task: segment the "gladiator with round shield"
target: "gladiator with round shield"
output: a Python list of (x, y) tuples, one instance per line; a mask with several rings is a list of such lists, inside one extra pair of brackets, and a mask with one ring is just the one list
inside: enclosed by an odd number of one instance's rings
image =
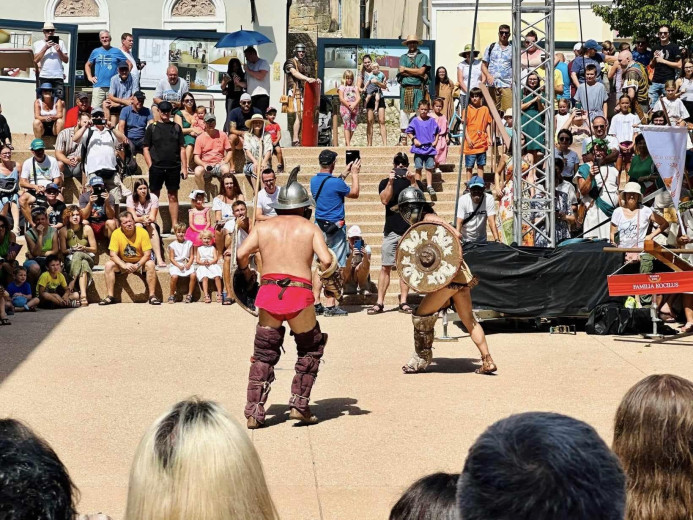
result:
[(479, 374), (493, 374), (497, 368), (490, 354), (483, 329), (472, 312), (471, 289), (478, 283), (463, 259), (459, 233), (436, 214), (421, 190), (411, 185), (400, 193), (397, 206), (393, 207), (411, 226), (399, 241), (396, 254), (396, 264), (400, 276), (409, 287), (425, 296), (412, 316), (414, 328), (414, 352), (411, 358), (402, 368), (405, 374), (424, 372), (432, 360), (432, 345), (434, 338), (434, 327), (440, 310), (452, 304), (481, 354), (482, 365), (475, 372)]

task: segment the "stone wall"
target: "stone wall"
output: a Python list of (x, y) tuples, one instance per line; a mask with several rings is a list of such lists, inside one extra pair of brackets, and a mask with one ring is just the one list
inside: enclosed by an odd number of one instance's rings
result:
[(290, 31), (313, 33), (320, 32), (329, 32), (334, 25), (331, 13), (330, 0), (298, 0), (292, 3), (289, 12), (289, 25)]

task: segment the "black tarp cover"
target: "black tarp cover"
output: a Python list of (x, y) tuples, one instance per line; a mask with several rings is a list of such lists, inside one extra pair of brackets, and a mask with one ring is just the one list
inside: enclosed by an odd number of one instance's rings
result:
[(473, 308), (491, 310), (512, 316), (527, 317), (586, 316), (597, 304), (608, 299), (607, 276), (615, 272), (623, 264), (623, 254), (604, 253), (605, 241), (593, 242), (584, 242), (558, 247), (554, 249), (526, 247), (514, 247), (494, 242), (483, 245), (465, 245), (464, 259), (480, 282), (471, 292)]

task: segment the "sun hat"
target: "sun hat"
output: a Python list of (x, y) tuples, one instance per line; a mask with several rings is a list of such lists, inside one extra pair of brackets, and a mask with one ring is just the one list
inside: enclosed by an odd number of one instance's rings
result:
[[(464, 57), (465, 57), (471, 53), (472, 48), (471, 44), (467, 44), (464, 48), (463, 52), (459, 53), (459, 56)], [(474, 55), (476, 58), (479, 54), (479, 50), (474, 49)]]
[(362, 236), (362, 232), (361, 228), (357, 225), (352, 225), (347, 232), (347, 238), (359, 237)]
[(53, 23), (49, 22), (45, 22), (42, 29), (43, 31), (48, 30), (55, 30), (55, 27)]
[(483, 179), (477, 175), (473, 175), (467, 184), (467, 187), (471, 189), (471, 188), (478, 187), (485, 188), (485, 183)]
[(643, 201), (642, 200), (642, 192), (639, 183), (635, 182), (627, 182), (620, 194), (620, 198), (625, 202), (625, 195), (628, 193), (636, 193), (639, 197), (639, 202)]
[(247, 128), (251, 128), (251, 124), (252, 125), (256, 122), (261, 122), (264, 124), (268, 123), (266, 121), (261, 114), (253, 114), (251, 118), (245, 121), (245, 125)]
[(30, 148), (33, 152), (34, 151), (41, 149), (45, 149), (45, 144), (43, 140), (38, 138), (33, 140), (32, 140), (30, 144)]
[(513, 115), (511, 106), (510, 108), (506, 109), (503, 114), (503, 118), (510, 117), (514, 116)]
[(406, 39), (402, 41), (402, 45), (406, 45), (411, 42), (415, 42), (419, 44), (419, 45), (423, 43), (424, 42), (415, 35), (409, 34), (406, 38)]

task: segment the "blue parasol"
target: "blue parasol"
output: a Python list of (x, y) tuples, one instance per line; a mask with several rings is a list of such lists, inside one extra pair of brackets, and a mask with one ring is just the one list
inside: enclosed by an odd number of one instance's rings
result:
[(242, 29), (228, 34), (227, 34), (215, 44), (215, 48), (224, 48), (243, 47), (268, 43), (273, 43), (270, 39), (261, 33), (256, 31)]

